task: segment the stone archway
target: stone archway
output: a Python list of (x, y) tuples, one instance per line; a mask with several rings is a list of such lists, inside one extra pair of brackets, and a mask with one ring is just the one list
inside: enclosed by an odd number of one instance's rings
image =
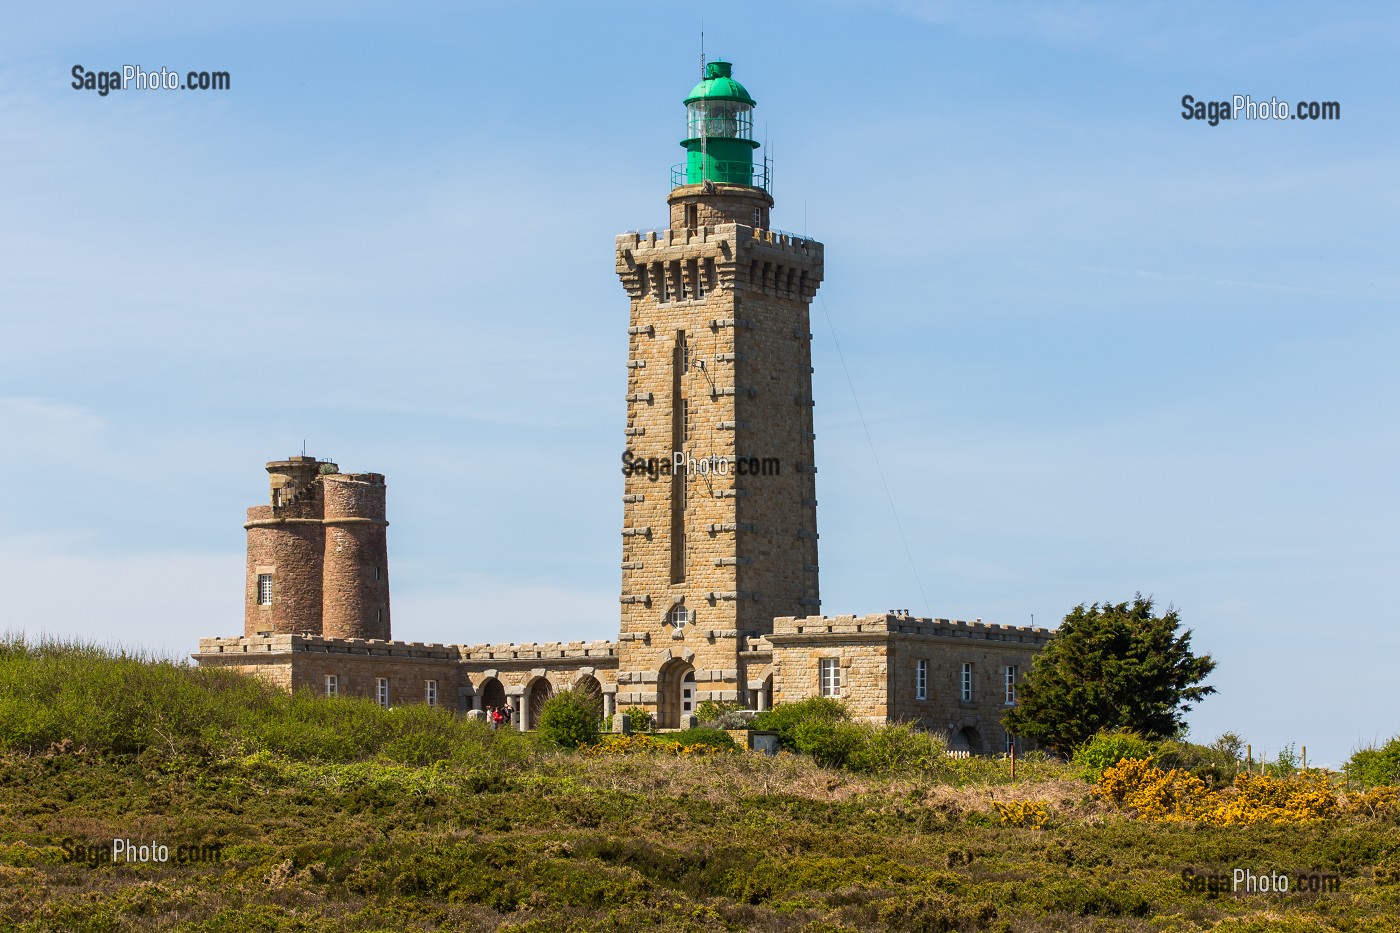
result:
[[(673, 659), (664, 664), (658, 676), (657, 711), (657, 728), (676, 728), (680, 726), (682, 716), (695, 712), (696, 686), (694, 668), (689, 662), (679, 659)], [(688, 701), (689, 709), (684, 707)]]
[(982, 738), (977, 728), (973, 725), (965, 725), (955, 731), (952, 735), (948, 746), (950, 751), (963, 752), (975, 755), (983, 753), (984, 749)]
[(476, 686), (477, 692), (480, 698), (480, 709), (485, 712), (495, 709), (504, 709), (507, 704), (505, 689), (499, 680), (493, 677), (489, 677)]
[(528, 718), (525, 728), (532, 731), (538, 727), (540, 713), (545, 703), (553, 694), (553, 688), (549, 681), (542, 676), (532, 681), (526, 690)]
[(601, 684), (597, 678), (589, 674), (583, 674), (576, 680), (571, 689), (577, 693), (587, 698), (594, 710), (595, 718), (601, 720), (604, 709), (604, 701)]

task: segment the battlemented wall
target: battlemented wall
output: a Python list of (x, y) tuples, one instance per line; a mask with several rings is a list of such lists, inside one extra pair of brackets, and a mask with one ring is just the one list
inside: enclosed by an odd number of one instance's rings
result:
[[(1015, 701), (1015, 687), (1030, 668), (1035, 653), (1046, 644), (1053, 633), (1045, 629), (887, 614), (883, 615), (786, 618), (774, 619), (774, 630), (767, 640), (773, 645), (774, 702), (786, 702), (823, 694), (820, 673), (822, 659), (837, 659), (842, 671), (837, 695), (857, 718), (875, 722), (914, 722), (929, 731), (947, 734), (954, 745), (976, 752), (1001, 752), (1007, 749), (1007, 735), (1000, 723), (1001, 714)], [(963, 699), (963, 677), (966, 664), (970, 664), (971, 699)], [(917, 671), (920, 660), (926, 663), (923, 690), (919, 690)], [(1007, 668), (1014, 668), (1014, 679), (1008, 692)]]

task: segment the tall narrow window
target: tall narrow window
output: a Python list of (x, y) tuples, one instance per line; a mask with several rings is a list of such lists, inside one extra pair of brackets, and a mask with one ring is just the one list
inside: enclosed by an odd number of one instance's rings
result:
[(927, 699), (928, 670), (928, 661), (925, 659), (920, 659), (916, 661), (915, 674), (915, 697), (918, 701)]
[(698, 226), (698, 206), (694, 204), (687, 204), (684, 210), (685, 224), (688, 229), (696, 229)]
[(1006, 666), (1005, 671), (1005, 705), (1015, 705), (1017, 701), (1017, 682), (1018, 668), (1015, 666)]
[(438, 682), (435, 680), (427, 680), (425, 683), (425, 702), (428, 707), (436, 707), (438, 698)]
[(821, 695), (825, 697), (839, 697), (841, 693), (841, 677), (840, 660), (836, 658), (824, 658), (819, 660), (819, 672)]
[(325, 695), (329, 697), (338, 696), (338, 676), (333, 674), (325, 675)]
[(641, 296), (648, 295), (648, 264), (644, 263), (638, 266), (638, 289)]
[(961, 675), (961, 691), (960, 696), (962, 701), (970, 703), (973, 699), (973, 665), (970, 661), (962, 664)]
[[(688, 433), (688, 402), (683, 397), (683, 376), (689, 365), (688, 343), (685, 331), (677, 330), (673, 347), (672, 374), (672, 433), (670, 454), (684, 454)], [(686, 578), (685, 552), (686, 540), (685, 515), (687, 486), (685, 469), (674, 470), (671, 479), (670, 520), (670, 584), (684, 583)]]
[(671, 273), (674, 283), (676, 300), (683, 301), (687, 299), (687, 291), (685, 285), (685, 281), (680, 260), (675, 260), (670, 263)]
[(682, 443), (688, 443), (691, 436), (689, 403), (687, 399), (681, 399), (681, 406), (682, 428)]
[(693, 298), (702, 299), (705, 297), (705, 290), (702, 275), (703, 266), (698, 259), (692, 259), (687, 262), (687, 270), (691, 284), (691, 294)]
[(657, 262), (655, 266), (654, 276), (656, 283), (658, 301), (663, 303), (669, 301), (669, 284), (665, 264)]
[(267, 606), (272, 604), (273, 578), (273, 574), (259, 574), (257, 584), (257, 598), (258, 604)]
[(375, 610), (375, 620), (376, 624), (382, 623), (383, 619), (383, 611), (382, 607), (377, 607)]
[(388, 708), (390, 703), (390, 684), (388, 678), (376, 678), (376, 700), (381, 707)]

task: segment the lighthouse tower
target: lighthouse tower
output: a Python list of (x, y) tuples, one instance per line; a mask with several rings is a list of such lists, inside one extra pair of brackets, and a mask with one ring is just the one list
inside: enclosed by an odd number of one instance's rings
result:
[(734, 78), (731, 63), (714, 60), (686, 99), (685, 162), (672, 168), (668, 229), (616, 238), (616, 269), (631, 303), (625, 425), (619, 701), (654, 708), (661, 726), (675, 725), (703, 699), (750, 701), (755, 691), (744, 670), (749, 638), (771, 632), (773, 617), (816, 615), (819, 605), (811, 350), (809, 307), (823, 276), (822, 244), (771, 229), (767, 163), (755, 163), (752, 95)]

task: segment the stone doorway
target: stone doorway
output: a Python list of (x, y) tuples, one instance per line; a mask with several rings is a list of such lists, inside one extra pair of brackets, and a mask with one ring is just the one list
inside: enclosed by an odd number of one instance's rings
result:
[(540, 677), (531, 683), (527, 691), (527, 705), (528, 719), (525, 728), (532, 731), (538, 727), (540, 712), (544, 704), (553, 694), (552, 686), (546, 678)]
[(687, 662), (675, 658), (663, 666), (658, 678), (657, 711), (657, 728), (676, 728), (680, 726), (682, 716), (694, 713), (696, 704), (696, 684), (694, 668)]
[(478, 685), (477, 689), (480, 699), (480, 709), (484, 712), (497, 708), (505, 709), (507, 702), (504, 687), (495, 677), (487, 679)]

